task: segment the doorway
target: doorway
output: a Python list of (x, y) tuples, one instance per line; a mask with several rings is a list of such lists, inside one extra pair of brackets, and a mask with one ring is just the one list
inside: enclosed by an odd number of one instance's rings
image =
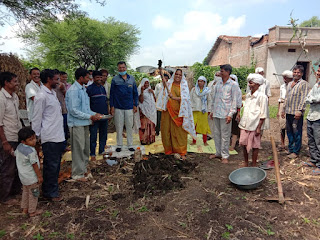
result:
[(309, 75), (310, 71), (309, 67), (310, 63), (311, 62), (299, 61), (295, 64), (300, 65), (302, 65), (304, 68), (304, 72), (302, 78), (304, 80), (308, 82), (309, 82)]

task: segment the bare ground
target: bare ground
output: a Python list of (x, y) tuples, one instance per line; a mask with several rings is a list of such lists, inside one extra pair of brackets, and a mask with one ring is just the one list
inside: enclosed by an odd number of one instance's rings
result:
[[(99, 165), (92, 164), (91, 168), (93, 179), (86, 183), (72, 182), (63, 182), (60, 186), (64, 201), (60, 203), (55, 203), (40, 201), (39, 208), (44, 209), (44, 214), (38, 217), (30, 218), (19, 215), (20, 211), (19, 207), (2, 206), (0, 210), (0, 239), (7, 239), (160, 239), (288, 239), (307, 240), (320, 239), (319, 182), (320, 177), (312, 175), (312, 169), (302, 166), (303, 161), (307, 160), (307, 139), (304, 135), (302, 155), (297, 160), (289, 160), (284, 153), (278, 153), (281, 161), (281, 175), (285, 195), (294, 200), (281, 205), (276, 202), (268, 202), (263, 198), (277, 195), (277, 186), (273, 170), (267, 172), (267, 177), (262, 186), (255, 190), (247, 191), (238, 190), (229, 183), (228, 176), (238, 165), (242, 159), (242, 150), (239, 148), (239, 155), (232, 156), (229, 164), (225, 165), (216, 160), (209, 160), (209, 155), (203, 154), (189, 154), (187, 163), (183, 163), (160, 154), (151, 156), (147, 160), (135, 165), (132, 160), (123, 159), (119, 165), (111, 167), (104, 162)], [(276, 119), (271, 119), (271, 130), (263, 136), (263, 149), (259, 154), (259, 161), (272, 159), (272, 153), (269, 134), (275, 137), (279, 141), (279, 131)], [(84, 204), (90, 195), (88, 207)], [(68, 164), (64, 164), (63, 169), (69, 168)]]

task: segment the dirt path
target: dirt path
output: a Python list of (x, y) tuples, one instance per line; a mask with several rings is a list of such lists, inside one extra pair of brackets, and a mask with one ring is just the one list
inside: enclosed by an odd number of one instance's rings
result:
[[(0, 210), (0, 239), (140, 239), (249, 239), (288, 239), (307, 240), (320, 239), (320, 210), (319, 206), (320, 196), (319, 176), (313, 176), (310, 168), (300, 166), (307, 158), (306, 144), (307, 140), (304, 131), (303, 152), (298, 160), (289, 160), (284, 153), (280, 153), (281, 167), (281, 174), (285, 195), (295, 200), (282, 205), (275, 202), (268, 202), (263, 199), (268, 196), (277, 196), (275, 177), (272, 170), (267, 172), (267, 178), (260, 188), (250, 191), (240, 191), (230, 184), (228, 176), (238, 165), (242, 158), (241, 148), (238, 156), (232, 156), (228, 165), (221, 164), (218, 160), (210, 160), (206, 154), (188, 154), (188, 163), (180, 163), (160, 155), (151, 156), (152, 163), (135, 166), (131, 160), (123, 160), (118, 166), (110, 167), (102, 161), (100, 165), (92, 165), (92, 171), (93, 179), (86, 183), (70, 182), (63, 182), (60, 187), (65, 200), (60, 203), (40, 202), (39, 207), (45, 211), (43, 215), (32, 219), (17, 215), (20, 211), (19, 207), (12, 207), (2, 206)], [(263, 135), (263, 148), (258, 156), (260, 161), (271, 159), (272, 155), (268, 132)], [(278, 125), (276, 119), (271, 119), (271, 128), (270, 132), (279, 142)], [(90, 200), (87, 209), (84, 202), (89, 194)], [(158, 165), (154, 159), (159, 159)], [(273, 97), (271, 101), (276, 102)]]

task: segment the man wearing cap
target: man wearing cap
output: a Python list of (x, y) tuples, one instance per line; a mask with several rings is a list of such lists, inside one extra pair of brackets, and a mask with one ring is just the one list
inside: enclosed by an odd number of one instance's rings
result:
[(263, 84), (264, 80), (262, 76), (258, 74), (249, 74), (248, 78), (247, 78), (250, 91), (246, 96), (243, 114), (239, 124), (240, 131), (240, 135), (239, 144), (243, 146), (244, 158), (245, 161), (241, 167), (248, 167), (248, 156), (251, 149), (252, 149), (252, 167), (256, 167), (257, 163), (258, 154), (261, 143), (261, 132), (265, 127), (264, 122), (268, 115), (268, 100), (266, 95), (260, 91), (258, 91), (259, 87)]
[(278, 149), (280, 150), (280, 151), (285, 149), (285, 138), (286, 120), (280, 117), (281, 113), (286, 96), (286, 90), (289, 82), (291, 82), (293, 78), (293, 74), (292, 71), (288, 70), (285, 70), (282, 74), (283, 79), (284, 83), (280, 86), (280, 96), (278, 102), (278, 112), (277, 117), (279, 121), (281, 132), (281, 144)]

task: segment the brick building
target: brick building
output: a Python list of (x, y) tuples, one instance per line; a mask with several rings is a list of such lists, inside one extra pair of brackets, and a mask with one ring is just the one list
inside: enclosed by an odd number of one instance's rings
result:
[(247, 66), (254, 64), (258, 67), (262, 67), (265, 69), (266, 77), (270, 82), (272, 87), (277, 87), (283, 83), (282, 78), (279, 74), (288, 69), (292, 69), (295, 64), (302, 64), (305, 68), (304, 80), (309, 81), (311, 87), (315, 82), (317, 80), (312, 72), (312, 65), (317, 69), (320, 62), (320, 28), (301, 28), (302, 36), (307, 35), (306, 41), (306, 48), (309, 50), (307, 56), (301, 49), (300, 44), (296, 38), (289, 42), (293, 35), (293, 31), (291, 27), (275, 26), (269, 29), (269, 33), (264, 35), (259, 38), (249, 36), (245, 37), (220, 35), (207, 56), (207, 63), (212, 66), (216, 66), (228, 63), (234, 67)]

